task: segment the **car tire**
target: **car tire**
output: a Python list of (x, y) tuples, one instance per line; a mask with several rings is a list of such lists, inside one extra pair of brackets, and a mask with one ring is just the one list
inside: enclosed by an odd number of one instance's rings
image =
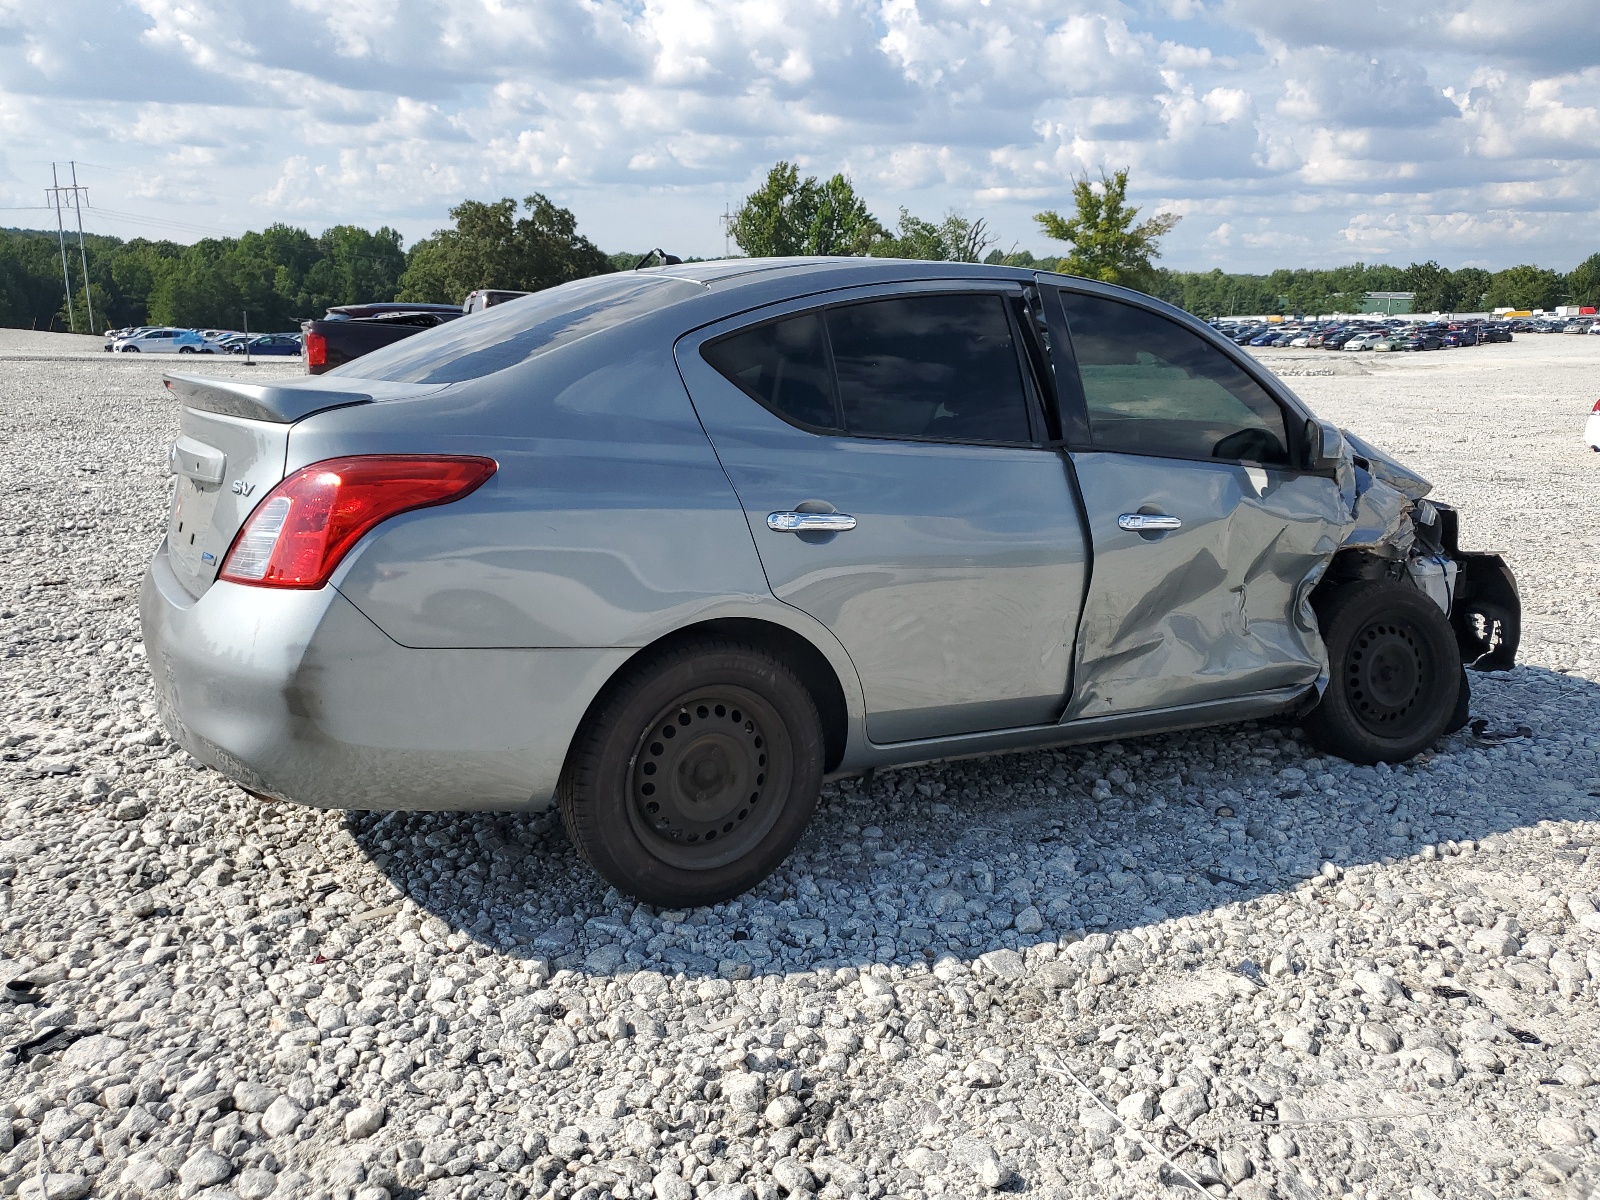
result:
[(123, 348), (121, 352), (126, 353), (133, 353), (135, 354), (140, 353), (140, 349), (136, 346), (128, 346)]
[(186, 346), (180, 346), (177, 351), (180, 355), (185, 354), (193, 354), (197, 351), (192, 347)]
[(781, 658), (753, 644), (719, 638), (704, 638), (680, 644), (638, 662), (599, 699), (572, 745), (556, 794), (567, 833), (587, 863), (620, 891), (646, 903), (674, 908), (710, 905), (740, 895), (769, 875), (787, 857), (811, 821), (821, 786), (825, 748), (818, 706), (796, 674)]
[(1316, 747), (1356, 763), (1403, 762), (1435, 743), (1458, 720), (1464, 672), (1455, 634), (1442, 610), (1422, 592), (1406, 584), (1377, 580), (1345, 585), (1317, 606), (1329, 660), (1329, 683), (1318, 704), (1302, 721), (1306, 733)]

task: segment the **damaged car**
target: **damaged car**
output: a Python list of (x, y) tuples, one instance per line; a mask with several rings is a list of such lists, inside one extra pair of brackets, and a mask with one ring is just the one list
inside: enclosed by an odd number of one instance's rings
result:
[(333, 808), (534, 811), (557, 806), (580, 854), (619, 890), (659, 906), (707, 905), (750, 889), (782, 862), (809, 823), (825, 780), (913, 762), (1150, 734), (1260, 718), (1298, 719), (1319, 748), (1360, 763), (1407, 760), (1467, 721), (1467, 668), (1512, 667), (1521, 619), (1515, 578), (1499, 556), (1460, 549), (1458, 515), (1413, 471), (1312, 413), (1284, 383), (1207, 325), (1148, 296), (1082, 279), (982, 264), (788, 258), (664, 266), (571, 282), (426, 331), (318, 377), (265, 383), (168, 376), (179, 410), (171, 513), (142, 590), (143, 633), (166, 728), (193, 755), (259, 796)]

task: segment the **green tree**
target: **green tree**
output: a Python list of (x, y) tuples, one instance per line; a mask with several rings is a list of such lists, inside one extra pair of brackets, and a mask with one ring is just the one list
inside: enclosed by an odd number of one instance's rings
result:
[(1451, 274), (1455, 289), (1454, 303), (1450, 311), (1473, 312), (1483, 310), (1491, 306), (1492, 302), (1488, 298), (1492, 277), (1485, 269), (1468, 267), (1459, 269)]
[(1528, 264), (1523, 264), (1496, 273), (1489, 279), (1485, 299), (1492, 307), (1509, 307), (1517, 309), (1551, 309), (1561, 301), (1565, 288), (1564, 278), (1555, 271)]
[(1403, 290), (1413, 291), (1414, 295), (1412, 310), (1419, 313), (1455, 311), (1456, 305), (1457, 289), (1451, 273), (1432, 260), (1424, 263), (1413, 263), (1405, 269), (1402, 276)]
[(836, 174), (822, 184), (813, 175), (802, 179), (795, 164), (780, 160), (770, 171), (762, 186), (746, 198), (729, 223), (729, 233), (743, 252), (749, 257), (774, 257), (798, 255), (865, 255), (886, 233), (843, 174)]
[(1567, 283), (1570, 302), (1581, 306), (1600, 306), (1600, 252), (1591, 256), (1567, 275)]
[(587, 238), (576, 233), (576, 218), (569, 210), (559, 207), (537, 192), (521, 202), (526, 214), (518, 217), (516, 201), (507, 197), (492, 203), (467, 200), (449, 210), (456, 227), (440, 231), (413, 246), (400, 282), (399, 300), (458, 303), (470, 292), (483, 287), (535, 291), (581, 278), (610, 272), (613, 268), (607, 256)]
[(1062, 269), (1070, 273), (1104, 282), (1145, 289), (1155, 283), (1155, 270), (1152, 260), (1159, 257), (1159, 240), (1174, 228), (1181, 217), (1166, 212), (1134, 224), (1140, 210), (1126, 203), (1129, 170), (1125, 167), (1109, 177), (1102, 173), (1098, 186), (1085, 177), (1073, 181), (1074, 216), (1065, 218), (1053, 210), (1036, 214), (1035, 219), (1048, 237), (1070, 243), (1071, 249)]
[(952, 210), (937, 224), (914, 216), (902, 206), (899, 216), (897, 235), (882, 234), (871, 246), (871, 254), (876, 257), (937, 261), (978, 262), (995, 239), (988, 233), (986, 220), (980, 218), (973, 220)]

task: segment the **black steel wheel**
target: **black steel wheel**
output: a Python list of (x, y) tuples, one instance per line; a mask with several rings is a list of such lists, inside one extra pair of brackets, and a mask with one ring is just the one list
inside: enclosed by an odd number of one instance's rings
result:
[(792, 748), (786, 727), (771, 705), (748, 689), (724, 686), (688, 693), (665, 706), (641, 735), (630, 775), (630, 818), (645, 847), (664, 862), (693, 869), (720, 865), (743, 856), (759, 843), (778, 816), (778, 808), (766, 800), (769, 780), (781, 794), (792, 773)]
[(1318, 605), (1323, 635), (1329, 656), (1329, 683), (1320, 701), (1303, 722), (1308, 734), (1317, 746), (1357, 763), (1401, 762), (1431, 745), (1456, 723), (1463, 677), (1459, 648), (1447, 617), (1430, 598), (1407, 584), (1380, 580), (1347, 585)]
[(1422, 631), (1408, 618), (1388, 614), (1366, 623), (1353, 637), (1343, 663), (1343, 681), (1352, 711), (1363, 727), (1376, 735), (1393, 738), (1406, 736), (1427, 723), (1430, 716), (1424, 689), (1429, 665)]
[(570, 836), (587, 862), (618, 889), (647, 902), (670, 907), (710, 905), (749, 890), (782, 862), (804, 831), (815, 808), (822, 778), (824, 743), (816, 703), (789, 665), (765, 648), (721, 638), (703, 638), (649, 655), (621, 676), (596, 703), (570, 749), (557, 797)]

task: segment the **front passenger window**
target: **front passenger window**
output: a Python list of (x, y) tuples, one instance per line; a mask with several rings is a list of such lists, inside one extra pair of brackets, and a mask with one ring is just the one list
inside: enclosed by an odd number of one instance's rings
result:
[(1092, 439), (1097, 448), (1136, 454), (1283, 464), (1290, 462), (1284, 412), (1265, 390), (1220, 351), (1190, 330), (1146, 309), (1096, 296), (1062, 292), (1061, 296), (1084, 389)]

